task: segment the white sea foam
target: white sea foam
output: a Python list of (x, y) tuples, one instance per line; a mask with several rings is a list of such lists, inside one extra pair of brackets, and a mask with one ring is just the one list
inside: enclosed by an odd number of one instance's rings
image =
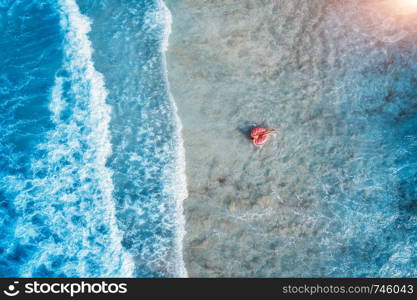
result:
[[(58, 73), (51, 94), (50, 110), (55, 127), (48, 135), (48, 140), (38, 147), (47, 153), (45, 157), (31, 163), (36, 177), (31, 181), (32, 187), (24, 189), (27, 182), (19, 181), (17, 186), (22, 191), (18, 196), (16, 208), (23, 211), (29, 201), (36, 200), (36, 211), (46, 216), (49, 223), (45, 225), (56, 236), (63, 238), (63, 242), (55, 242), (48, 239), (40, 240), (37, 246), (41, 249), (22, 269), (22, 276), (30, 277), (43, 266), (57, 274), (61, 271), (68, 276), (109, 276), (128, 277), (133, 276), (134, 270), (133, 258), (121, 247), (121, 236), (116, 223), (116, 211), (112, 196), (113, 192), (112, 173), (105, 165), (111, 150), (109, 129), (110, 115), (110, 108), (106, 103), (107, 92), (105, 88), (103, 76), (95, 70), (92, 58), (93, 49), (88, 37), (90, 29), (90, 20), (81, 14), (75, 0), (59, 0), (59, 4), (62, 30), (65, 34), (63, 72)], [(156, 17), (159, 24), (164, 27), (161, 49), (164, 77), (170, 102), (169, 107), (175, 123), (174, 143), (173, 162), (166, 165), (164, 172), (164, 194), (175, 201), (175, 220), (171, 219), (172, 213), (166, 213), (166, 209), (171, 209), (171, 205), (159, 205), (154, 211), (162, 214), (161, 223), (170, 230), (175, 226), (175, 241), (173, 250), (170, 241), (163, 241), (158, 249), (154, 249), (152, 242), (142, 248), (141, 258), (146, 259), (146, 266), (158, 265), (161, 259), (169, 258), (167, 270), (172, 276), (187, 277), (187, 272), (184, 266), (182, 244), (185, 233), (182, 201), (187, 198), (184, 151), (181, 135), (181, 123), (177, 115), (175, 103), (169, 89), (166, 67), (165, 51), (167, 50), (171, 21), (170, 12), (161, 0)], [(27, 213), (17, 226), (16, 237), (26, 242), (43, 237), (40, 228), (28, 226), (33, 216)], [(57, 268), (50, 266), (55, 256), (72, 257)], [(148, 172), (145, 174), (158, 174), (158, 168), (151, 165), (145, 166), (146, 161), (141, 162)], [(104, 224), (110, 228), (108, 233), (101, 234), (96, 228)], [(85, 225), (73, 223), (71, 218), (81, 216)], [(170, 152), (172, 147), (167, 147), (160, 152)], [(135, 209), (138, 215), (142, 215), (141, 209)], [(91, 269), (91, 261), (95, 262), (95, 269)], [(136, 222), (147, 222), (137, 218)], [(159, 244), (161, 237), (155, 237)], [(154, 205), (148, 202), (145, 206)], [(36, 175), (45, 173), (40, 177)]]
[(172, 176), (171, 184), (172, 191), (174, 195), (176, 203), (177, 217), (177, 226), (176, 243), (178, 264), (177, 269), (178, 275), (181, 277), (188, 277), (183, 258), (183, 241), (185, 234), (185, 221), (183, 211), (183, 202), (188, 196), (185, 168), (185, 155), (184, 144), (181, 133), (182, 131), (182, 124), (177, 112), (177, 108), (172, 93), (171, 94), (168, 78), (168, 73), (166, 63), (166, 51), (168, 50), (169, 36), (171, 32), (172, 16), (168, 8), (163, 0), (159, 0), (159, 5), (164, 18), (164, 33), (161, 46), (163, 67), (165, 71), (165, 79), (167, 84), (169, 97), (173, 108), (173, 114), (175, 118), (176, 126), (175, 138), (177, 142), (176, 147), (175, 167), (177, 169), (169, 175)]
[[(93, 165), (99, 177), (100, 190), (103, 196), (103, 204), (105, 215), (98, 216), (91, 212), (92, 218), (100, 217), (106, 219), (110, 228), (111, 242), (111, 249), (107, 249), (109, 253), (109, 258), (113, 257), (118, 254), (122, 257), (122, 265), (117, 275), (110, 272), (102, 275), (129, 277), (133, 276), (134, 267), (132, 257), (121, 248), (121, 235), (117, 227), (115, 215), (115, 206), (112, 196), (113, 188), (111, 171), (105, 166), (107, 159), (111, 153), (111, 147), (109, 130), (110, 114), (110, 106), (106, 104), (107, 92), (105, 88), (103, 75), (95, 70), (92, 58), (93, 48), (88, 37), (91, 22), (87, 17), (81, 14), (75, 0), (59, 0), (61, 19), (61, 25), (66, 34), (65, 39), (65, 49), (64, 68), (70, 72), (74, 97), (80, 97), (75, 101), (86, 101), (82, 97), (87, 97), (87, 112), (75, 106), (73, 120), (70, 124), (65, 125), (58, 123), (57, 130), (71, 130), (78, 121), (85, 122), (87, 127), (91, 130), (88, 134), (88, 141), (94, 149), (92, 153), (85, 153), (93, 158)], [(59, 115), (64, 105), (61, 99), (62, 79), (57, 77), (51, 105), (55, 123), (59, 120)], [(80, 171), (81, 178), (88, 171)]]

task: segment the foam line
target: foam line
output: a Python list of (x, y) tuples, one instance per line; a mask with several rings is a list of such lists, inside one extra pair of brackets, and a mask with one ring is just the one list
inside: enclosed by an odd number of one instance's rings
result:
[[(78, 6), (75, 0), (60, 0), (59, 3), (61, 18), (61, 24), (62, 28), (66, 33), (64, 68), (71, 71), (71, 81), (80, 83), (73, 85), (74, 95), (82, 95), (85, 88), (89, 85), (88, 94), (88, 105), (89, 113), (82, 115), (91, 131), (88, 138), (95, 150), (94, 161), (94, 165), (100, 177), (100, 189), (102, 193), (106, 212), (110, 229), (112, 245), (112, 249), (108, 249), (110, 253), (121, 253), (123, 257), (121, 271), (117, 276), (128, 277), (133, 276), (133, 262), (131, 257), (122, 249), (121, 242), (121, 235), (117, 227), (115, 215), (115, 205), (112, 196), (113, 191), (112, 172), (105, 166), (107, 159), (111, 153), (111, 148), (109, 126), (111, 111), (110, 106), (106, 104), (106, 100), (107, 92), (105, 88), (103, 75), (95, 70), (92, 58), (93, 48), (88, 37), (90, 30), (90, 19), (81, 14)], [(54, 115), (54, 120), (58, 121), (62, 103), (58, 96), (59, 92), (53, 90), (53, 99), (50, 107)], [(57, 90), (60, 90), (62, 85), (61, 79), (57, 76), (56, 83)]]
[(163, 39), (161, 44), (162, 56), (162, 62), (164, 70), (165, 80), (167, 85), (170, 101), (172, 105), (176, 126), (175, 138), (177, 142), (176, 147), (176, 152), (175, 163), (176, 167), (175, 171), (172, 175), (172, 182), (176, 204), (177, 224), (176, 244), (178, 261), (177, 270), (179, 277), (188, 277), (183, 258), (183, 240), (186, 233), (185, 228), (185, 221), (183, 211), (183, 202), (188, 196), (186, 175), (185, 152), (183, 139), (181, 134), (182, 130), (182, 124), (177, 112), (178, 110), (176, 106), (175, 100), (170, 90), (166, 58), (166, 53), (169, 43), (168, 44), (172, 23), (172, 17), (171, 13), (163, 0), (159, 0), (158, 3), (164, 15), (164, 20), (165, 22)]

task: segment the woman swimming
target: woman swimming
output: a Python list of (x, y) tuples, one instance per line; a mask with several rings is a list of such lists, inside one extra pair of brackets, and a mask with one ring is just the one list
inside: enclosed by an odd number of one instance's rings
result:
[(273, 129), (266, 130), (268, 129), (261, 127), (260, 127), (255, 127), (251, 129), (250, 134), (252, 141), (253, 144), (258, 147), (263, 145), (269, 138), (269, 135), (277, 130)]

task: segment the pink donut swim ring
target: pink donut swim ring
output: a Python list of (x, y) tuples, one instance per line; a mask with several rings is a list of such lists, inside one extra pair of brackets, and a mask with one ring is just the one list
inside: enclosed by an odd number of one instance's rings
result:
[(250, 135), (252, 139), (252, 143), (256, 146), (261, 146), (269, 139), (269, 135), (277, 130), (273, 129), (267, 130), (266, 128), (260, 127), (255, 127), (251, 129), (250, 134)]

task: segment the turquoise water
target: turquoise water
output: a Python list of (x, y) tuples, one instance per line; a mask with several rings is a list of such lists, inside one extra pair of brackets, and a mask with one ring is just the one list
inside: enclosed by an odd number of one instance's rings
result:
[[(79, 277), (184, 276), (181, 253), (180, 203), (182, 195), (180, 144), (174, 106), (168, 90), (163, 53), (169, 28), (169, 13), (159, 1), (133, 1), (121, 3), (110, 1), (81, 1), (63, 0), (59, 1), (0, 1), (0, 8), (2, 33), (0, 54), (3, 62), (1, 80), (1, 178), (0, 183), (2, 231), (0, 241), (0, 275), (4, 277)], [(80, 7), (87, 11), (92, 8), (110, 23), (100, 25), (107, 33), (101, 37), (105, 42), (124, 35), (123, 40), (109, 48), (104, 46), (98, 50), (97, 63), (94, 54), (96, 45), (90, 41), (92, 23), (97, 21), (80, 11)], [(128, 43), (131, 33), (137, 34), (138, 44)], [(106, 61), (102, 63), (99, 56), (103, 51)]]
[[(404, 276), (415, 277), (417, 268), (416, 246), (417, 204), (417, 136), (417, 57), (415, 21), (403, 11), (398, 15), (379, 4), (387, 1), (314, 1), (306, 0), (270, 1), (169, 1), (175, 17), (170, 43), (170, 78), (182, 121), (187, 152), (190, 196), (186, 203), (187, 233), (183, 252), (184, 223), (182, 215), (182, 200), (186, 197), (184, 163), (180, 126), (167, 78), (165, 57), (172, 18), (163, 1), (157, 0), (125, 1), (73, 0), (0, 0), (0, 57), (2, 61), (0, 82), (0, 277), (174, 277), (187, 275), (182, 258), (184, 251), (188, 270), (192, 276)], [(254, 149), (246, 137), (247, 129), (256, 123), (280, 129), (264, 148)]]
[[(173, 28), (168, 55), (170, 82), (184, 128), (184, 139), (187, 156), (187, 175), (190, 195), (184, 206), (186, 215), (185, 262), (190, 276), (310, 277), (332, 276), (343, 277), (415, 277), (417, 268), (416, 243), (416, 203), (417, 50), (416, 46), (417, 6), (401, 7), (402, 1), (368, 0), (327, 1), (311, 0), (251, 1), (167, 1), (174, 16)], [(262, 148), (254, 148), (247, 137), (249, 129), (256, 125), (279, 129)]]
[[(353, 2), (357, 9), (350, 15), (352, 7), (340, 5), (335, 17), (339, 16), (345, 26), (353, 31), (346, 42), (342, 43), (350, 53), (341, 59), (343, 71), (332, 80), (334, 93), (324, 96), (329, 102), (336, 99), (342, 126), (337, 130), (338, 142), (345, 150), (344, 157), (339, 160), (337, 152), (332, 154), (335, 177), (321, 176), (322, 182), (328, 182), (323, 191), (320, 215), (333, 220), (324, 232), (321, 259), (321, 264), (326, 264), (326, 273), (333, 276), (378, 277), (415, 277), (417, 264), (416, 248), (417, 202), (416, 186), (417, 170), (417, 138), (416, 134), (417, 120), (416, 109), (417, 89), (417, 56), (412, 18), (415, 7), (407, 9), (410, 15), (394, 14), (396, 6), (389, 11), (385, 11), (384, 1), (374, 2), (370, 1), (367, 6)], [(353, 42), (357, 45), (348, 48)]]

